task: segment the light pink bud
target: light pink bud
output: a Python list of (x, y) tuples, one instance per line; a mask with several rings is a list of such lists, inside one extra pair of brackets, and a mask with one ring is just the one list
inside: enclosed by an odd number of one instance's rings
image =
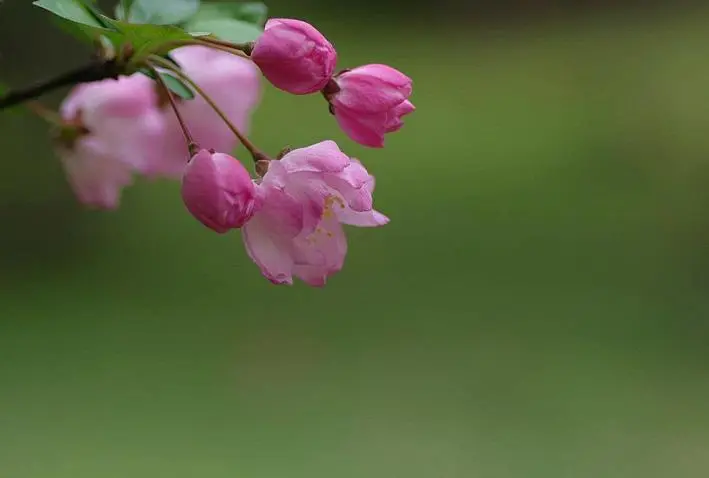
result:
[(254, 212), (255, 198), (255, 187), (247, 171), (241, 163), (230, 155), (202, 150), (191, 158), (184, 171), (181, 193), (185, 205), (191, 214), (203, 224), (218, 233), (224, 233), (232, 229), (241, 227), (250, 219)]
[(336, 64), (337, 56), (334, 47), (321, 33), (308, 23), (293, 19), (271, 19), (266, 23), (264, 32), (255, 43), (251, 58), (261, 70), (264, 76), (276, 87), (293, 94), (308, 94), (322, 90), (331, 78)]

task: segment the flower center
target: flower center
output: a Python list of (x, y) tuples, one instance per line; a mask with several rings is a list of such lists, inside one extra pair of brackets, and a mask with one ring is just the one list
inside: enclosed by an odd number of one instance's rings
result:
[[(325, 198), (324, 205), (321, 221), (321, 225), (323, 220), (335, 218), (334, 207), (340, 206), (341, 210), (345, 208), (345, 203), (339, 196), (333, 195), (329, 195)], [(319, 224), (313, 233), (307, 236), (306, 240), (310, 244), (316, 244), (319, 240), (324, 238), (329, 239), (333, 237), (334, 233)]]
[(328, 219), (334, 217), (335, 214), (333, 209), (337, 204), (342, 209), (346, 208), (345, 207), (344, 201), (338, 196), (331, 194), (326, 197), (324, 203), (323, 219)]

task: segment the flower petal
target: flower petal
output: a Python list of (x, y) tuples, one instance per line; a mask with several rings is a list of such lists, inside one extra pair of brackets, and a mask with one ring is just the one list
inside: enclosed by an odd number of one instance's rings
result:
[(261, 270), (263, 275), (272, 282), (278, 284), (292, 284), (292, 268), (294, 264), (293, 239), (301, 233), (303, 226), (303, 209), (301, 204), (282, 190), (261, 185), (257, 186), (258, 202), (258, 210), (251, 220), (242, 227), (244, 243), (248, 254)]
[(350, 158), (342, 152), (335, 142), (328, 140), (306, 147), (293, 150), (286, 154), (280, 161), (288, 173), (302, 172), (306, 171), (323, 173), (326, 172), (338, 172), (344, 170), (350, 163)]
[(361, 227), (377, 227), (385, 225), (390, 221), (388, 217), (373, 209), (369, 211), (358, 212), (348, 209), (336, 210), (337, 217), (339, 221), (344, 224)]
[(102, 143), (95, 138), (87, 136), (78, 140), (72, 149), (59, 148), (58, 152), (70, 184), (79, 201), (86, 205), (102, 209), (114, 209), (118, 207), (120, 202), (121, 189), (131, 184), (132, 176), (129, 167), (110, 155)]
[(384, 136), (385, 130), (384, 125), (386, 121), (386, 113), (382, 113), (375, 115), (359, 115), (350, 113), (343, 109), (335, 108), (335, 117), (340, 127), (351, 139), (364, 146), (375, 148), (382, 148), (384, 145)]
[(150, 79), (141, 74), (136, 74), (126, 77), (120, 77), (116, 80), (109, 79), (91, 83), (82, 92), (82, 97), (84, 120), (90, 130), (105, 117), (124, 118), (135, 118), (154, 107), (157, 102), (157, 95)]
[(323, 287), (326, 285), (328, 273), (323, 267), (308, 265), (295, 265), (293, 269), (293, 274), (307, 284), (313, 287)]
[(294, 242), (294, 259), (296, 265), (312, 266), (320, 268), (322, 274), (329, 275), (339, 271), (343, 266), (347, 250), (347, 243), (343, 228), (335, 216), (332, 215), (323, 219), (312, 234), (299, 236)]
[(275, 284), (292, 284), (292, 276), (293, 262), (288, 245), (283, 238), (273, 234), (268, 220), (261, 216), (257, 215), (242, 228), (242, 237), (248, 255), (261, 270), (262, 274), (269, 280)]
[(372, 191), (368, 185), (373, 178), (359, 162), (351, 162), (349, 166), (342, 172), (337, 174), (329, 174), (325, 176), (325, 180), (326, 184), (339, 193), (344, 199), (349, 207), (355, 211), (367, 211), (372, 209), (373, 205)]
[(395, 132), (399, 130), (403, 127), (404, 123), (402, 117), (415, 111), (415, 106), (408, 100), (402, 103), (388, 112), (387, 119), (385, 126), (387, 133)]
[(332, 102), (334, 106), (347, 109), (353, 112), (368, 114), (386, 112), (409, 98), (412, 92), (412, 83), (411, 79), (399, 71), (386, 65), (373, 64), (359, 67), (344, 73), (336, 78), (340, 91), (333, 96)]

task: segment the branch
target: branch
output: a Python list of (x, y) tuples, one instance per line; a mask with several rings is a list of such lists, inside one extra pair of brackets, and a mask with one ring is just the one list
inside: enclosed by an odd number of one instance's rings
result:
[(111, 78), (117, 78), (119, 71), (115, 62), (111, 61), (105, 62), (96, 62), (65, 73), (55, 77), (20, 90), (13, 91), (0, 98), (0, 110), (11, 107), (28, 100), (36, 98), (48, 92), (61, 87)]

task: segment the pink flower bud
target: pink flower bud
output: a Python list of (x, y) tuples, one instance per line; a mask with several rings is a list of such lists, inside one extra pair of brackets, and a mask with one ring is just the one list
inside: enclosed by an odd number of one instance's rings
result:
[(332, 111), (341, 127), (349, 137), (361, 144), (371, 147), (383, 147), (385, 134), (399, 130), (403, 125), (402, 117), (414, 111), (415, 107), (408, 99), (412, 92), (412, 80), (397, 70), (385, 65), (372, 64), (346, 71), (336, 76), (324, 92), (331, 105)]
[(319, 91), (327, 84), (333, 74), (337, 58), (335, 49), (321, 33), (308, 23), (292, 19), (271, 19), (266, 23), (264, 32), (255, 43), (251, 57), (268, 80), (279, 89), (295, 94), (307, 94)]
[(242, 164), (231, 156), (221, 153), (212, 153), (203, 149), (191, 158), (184, 172), (181, 191), (183, 200), (189, 212), (203, 224), (218, 233), (224, 233), (231, 229), (238, 228), (245, 224), (254, 213), (255, 197), (255, 187), (248, 173)]

